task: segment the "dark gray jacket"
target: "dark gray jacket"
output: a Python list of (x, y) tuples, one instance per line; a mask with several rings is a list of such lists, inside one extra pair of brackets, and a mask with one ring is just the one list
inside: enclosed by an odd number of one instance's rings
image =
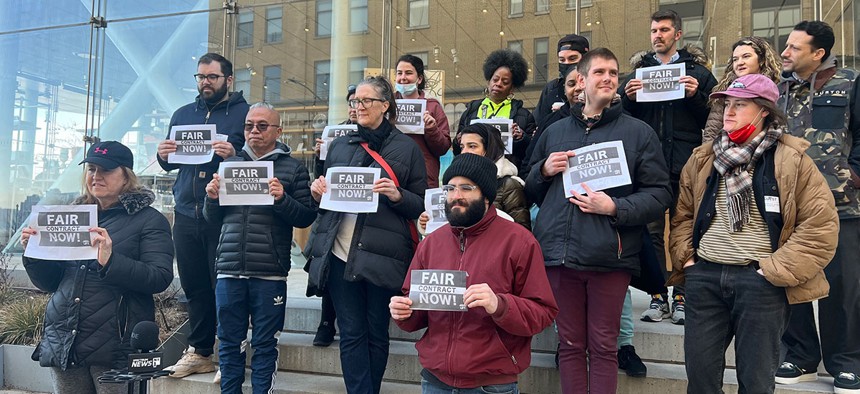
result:
[[(272, 161), (274, 175), (283, 185), (285, 194), (283, 199), (270, 206), (220, 206), (218, 200), (213, 200), (207, 197), (204, 209), (204, 216), (207, 222), (222, 227), (217, 249), (215, 267), (218, 274), (257, 276), (286, 276), (290, 270), (292, 233), (294, 227), (306, 228), (314, 221), (316, 214), (311, 204), (308, 169), (300, 162), (290, 156), (290, 148), (278, 141), (275, 151), (259, 159), (259, 161)], [(244, 150), (226, 161), (253, 161), (249, 153)]]
[[(604, 110), (600, 120), (589, 129), (581, 117), (582, 103), (573, 106), (571, 116), (554, 123), (542, 134), (535, 147), (525, 190), (529, 198), (541, 207), (532, 231), (542, 246), (546, 266), (563, 265), (570, 268), (594, 271), (625, 271), (637, 276), (640, 270), (639, 253), (642, 246), (642, 232), (645, 225), (663, 215), (672, 200), (669, 184), (669, 176), (657, 137), (647, 124), (623, 113), (621, 104), (615, 104)], [(592, 144), (622, 140), (632, 184), (604, 190), (615, 202), (617, 213), (615, 217), (585, 213), (565, 197), (562, 172), (550, 178), (544, 178), (540, 170), (550, 153), (577, 149)]]
[(149, 206), (155, 197), (148, 189), (120, 196), (121, 204), (97, 213), (99, 226), (106, 229), (112, 241), (112, 254), (106, 266), (102, 268), (95, 260), (58, 261), (23, 258), (24, 267), (33, 284), (41, 290), (53, 293), (47, 305), (43, 337), (33, 357), (41, 366), (65, 369), (93, 365), (118, 368), (126, 366), (127, 355), (133, 352), (130, 345), (130, 335), (133, 328), (139, 321), (155, 321), (155, 309), (152, 295), (164, 291), (173, 280), (173, 243), (168, 222), (162, 214)]

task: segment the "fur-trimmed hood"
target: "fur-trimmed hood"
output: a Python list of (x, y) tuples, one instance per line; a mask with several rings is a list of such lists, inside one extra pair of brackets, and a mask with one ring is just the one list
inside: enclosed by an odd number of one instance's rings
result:
[[(147, 188), (141, 187), (142, 188), (120, 195), (119, 200), (128, 214), (133, 215), (152, 204), (155, 200), (155, 194)], [(75, 199), (73, 203), (75, 205), (79, 205), (84, 203), (86, 196), (82, 195)]]

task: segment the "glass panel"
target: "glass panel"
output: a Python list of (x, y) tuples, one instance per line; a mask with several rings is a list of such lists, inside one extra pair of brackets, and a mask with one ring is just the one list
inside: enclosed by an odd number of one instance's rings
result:
[(358, 58), (353, 58), (349, 60), (349, 71), (348, 84), (355, 84), (359, 82), (363, 79), (364, 75), (364, 69), (367, 68), (367, 64), (368, 62), (367, 57), (362, 57)]
[(264, 74), (265, 78), (263, 87), (265, 100), (266, 101), (273, 104), (280, 101), (281, 93), (281, 67), (276, 65), (274, 66), (268, 66), (264, 68)]
[(316, 62), (315, 69), (315, 80), (316, 94), (324, 99), (328, 97), (329, 93), (329, 86), (331, 70), (330, 61), (320, 61)]
[(318, 0), (316, 4), (317, 9), (316, 16), (316, 35), (320, 37), (323, 36), (327, 36), (331, 35), (332, 29), (332, 4), (331, 0)]
[(266, 33), (266, 43), (274, 43), (282, 41), (283, 32), (282, 31), (282, 15), (283, 9), (280, 7), (274, 7), (266, 9), (266, 18), (267, 22)]
[(253, 27), (254, 15), (253, 10), (244, 10), (239, 13), (237, 32), (237, 47), (248, 47), (253, 46)]
[(533, 60), (534, 64), (533, 71), (536, 84), (545, 84), (547, 81), (548, 69), (548, 38), (541, 38), (539, 39), (535, 39), (535, 56)]
[(510, 0), (509, 5), (509, 15), (512, 16), (518, 16), (523, 14), (523, 0)]
[(542, 13), (549, 12), (550, 10), (550, 1), (548, 0), (537, 0), (536, 3), (536, 12), (538, 13)]
[(246, 69), (235, 69), (234, 72), (235, 79), (234, 80), (234, 91), (238, 92), (243, 91), (247, 101), (247, 99), (251, 91), (251, 70), (244, 68)]
[(508, 49), (518, 53), (523, 54), (523, 44), (521, 40), (517, 40), (519, 41), (509, 41), (508, 44)]
[(367, 0), (350, 0), (350, 31), (354, 33), (359, 32), (366, 32), (368, 29), (368, 7)]
[(408, 5), (409, 17), (409, 27), (423, 27), (429, 25), (429, 0), (410, 0)]

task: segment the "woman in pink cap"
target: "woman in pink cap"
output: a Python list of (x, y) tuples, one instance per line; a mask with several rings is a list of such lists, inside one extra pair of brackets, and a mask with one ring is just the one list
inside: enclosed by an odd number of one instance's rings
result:
[(721, 393), (726, 350), (734, 337), (739, 392), (771, 394), (774, 390), (774, 375), (778, 366), (780, 339), (788, 321), (790, 304), (812, 301), (826, 296), (829, 288), (822, 269), (835, 253), (839, 225), (834, 201), (822, 174), (805, 152), (810, 143), (784, 133), (786, 117), (776, 106), (778, 91), (773, 81), (763, 74), (749, 74), (738, 78), (723, 91), (712, 93), (710, 98), (723, 100), (723, 127), (714, 140), (696, 148), (681, 173), (679, 198), (669, 239), (674, 270), (668, 285), (686, 283), (685, 365), (688, 377), (688, 393)]

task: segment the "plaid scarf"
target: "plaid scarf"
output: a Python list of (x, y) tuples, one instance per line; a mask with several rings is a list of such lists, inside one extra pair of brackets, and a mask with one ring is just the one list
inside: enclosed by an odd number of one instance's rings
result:
[(750, 205), (753, 200), (753, 191), (752, 178), (748, 170), (753, 168), (755, 164), (765, 151), (772, 147), (783, 134), (783, 129), (771, 129), (756, 136), (747, 145), (739, 146), (730, 140), (726, 131), (721, 132), (719, 140), (714, 142), (713, 149), (715, 154), (714, 167), (725, 180), (727, 195), (728, 214), (732, 232), (739, 232), (745, 224), (749, 223)]

